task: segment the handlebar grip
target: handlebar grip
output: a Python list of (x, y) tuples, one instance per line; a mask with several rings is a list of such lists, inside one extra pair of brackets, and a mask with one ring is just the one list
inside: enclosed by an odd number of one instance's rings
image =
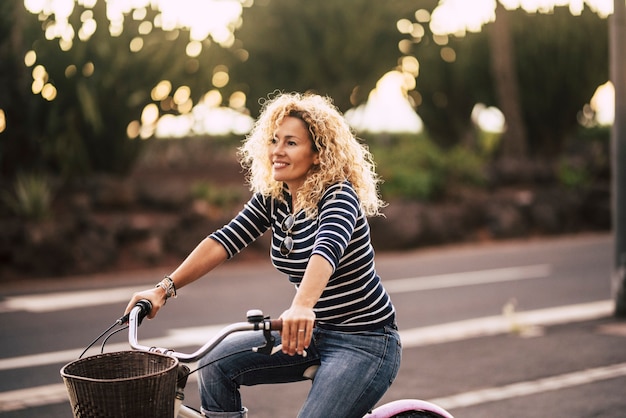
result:
[[(150, 313), (152, 309), (152, 305), (150, 301), (146, 299), (141, 299), (134, 305), (140, 308), (140, 311), (138, 315), (138, 324), (140, 325), (143, 319)], [(116, 324), (120, 325), (128, 323), (130, 314), (126, 314), (120, 318), (116, 322)]]
[(151, 312), (152, 308), (152, 304), (149, 300), (145, 299), (142, 299), (137, 302), (135, 306), (140, 308), (140, 312), (138, 314), (138, 323), (141, 324), (142, 320)]
[(281, 331), (282, 329), (283, 322), (282, 319), (273, 319), (269, 321), (270, 323), (270, 330), (272, 330)]

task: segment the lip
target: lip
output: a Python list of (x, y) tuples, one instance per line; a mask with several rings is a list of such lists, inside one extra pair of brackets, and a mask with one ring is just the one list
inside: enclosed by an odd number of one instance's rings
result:
[(272, 164), (274, 169), (279, 169), (287, 167), (289, 164), (285, 162), (279, 161), (274, 161)]

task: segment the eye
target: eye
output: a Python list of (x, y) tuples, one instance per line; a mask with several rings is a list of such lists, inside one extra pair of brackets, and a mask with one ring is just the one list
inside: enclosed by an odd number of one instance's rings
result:
[(278, 142), (277, 138), (271, 138), (269, 141), (270, 144), (276, 144)]

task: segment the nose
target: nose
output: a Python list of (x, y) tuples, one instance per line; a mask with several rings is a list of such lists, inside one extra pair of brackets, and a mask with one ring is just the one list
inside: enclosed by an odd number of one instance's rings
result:
[(284, 147), (281, 141), (276, 141), (272, 146), (272, 154), (281, 155), (285, 154), (284, 153)]

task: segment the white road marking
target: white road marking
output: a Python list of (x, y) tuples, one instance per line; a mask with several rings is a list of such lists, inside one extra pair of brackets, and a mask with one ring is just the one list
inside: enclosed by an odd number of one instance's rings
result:
[(388, 280), (383, 281), (385, 289), (390, 293), (397, 293), (437, 289), (473, 285), (530, 279), (547, 277), (551, 274), (551, 269), (550, 265), (544, 264), (535, 265), (466, 272), (398, 279)]
[(69, 402), (67, 390), (64, 384), (52, 384), (48, 385), (9, 391), (0, 393), (0, 412), (6, 412), (19, 410), (64, 402)]
[(19, 311), (42, 313), (68, 309), (80, 308), (102, 304), (111, 304), (121, 302), (127, 302), (132, 294), (137, 291), (144, 290), (146, 287), (130, 286), (116, 288), (53, 293), (15, 296), (6, 297), (3, 301), (0, 301), (0, 313)]
[[(160, 347), (172, 349), (189, 346), (201, 346), (226, 325), (212, 325), (214, 326), (181, 328), (168, 331), (165, 337), (142, 340), (139, 343), (151, 347)], [(0, 370), (6, 370), (22, 368), (41, 366), (53, 364), (65, 364), (77, 359), (84, 348), (79, 349), (73, 349), (0, 359)], [(130, 349), (128, 343), (124, 342), (122, 343), (108, 344), (104, 347), (106, 352), (124, 351)], [(86, 356), (93, 355), (99, 352), (100, 345), (96, 344), (91, 350), (86, 353)]]
[(462, 408), (491, 402), (498, 401), (541, 393), (548, 391), (558, 390), (605, 380), (626, 376), (626, 363), (621, 363), (608, 366), (590, 369), (529, 381), (516, 383), (504, 386), (494, 387), (471, 391), (451, 396), (434, 399), (430, 401), (446, 409), (451, 409)]
[[(474, 391), (434, 400), (438, 404), (448, 409), (484, 402), (535, 393), (531, 391), (538, 383), (554, 390), (565, 387), (590, 383), (600, 380), (626, 375), (626, 363), (617, 365), (571, 373), (530, 382), (522, 382), (507, 386)], [(511, 319), (503, 316), (494, 316), (400, 331), (403, 347), (415, 347), (511, 332)], [(589, 320), (610, 316), (613, 311), (613, 300), (603, 301), (516, 313), (514, 326), (544, 326)], [(64, 384), (53, 384), (37, 387), (4, 392), (0, 392), (0, 413), (48, 404), (67, 402), (67, 393)], [(143, 345), (173, 348), (203, 344), (223, 326), (216, 326), (185, 328), (169, 331), (166, 337), (141, 341)], [(4, 370), (54, 364), (63, 364), (75, 360), (82, 350), (75, 349), (3, 359), (0, 359), (0, 370)], [(125, 342), (106, 346), (106, 352), (125, 350), (129, 347)]]
[[(487, 388), (428, 400), (448, 410), (462, 408), (492, 402), (531, 395), (583, 385), (605, 380), (626, 376), (626, 362), (612, 365), (590, 369), (529, 381), (514, 383), (509, 385)], [(51, 404), (68, 402), (68, 395), (64, 384), (52, 384), (32, 388), (9, 391), (0, 393), (0, 412), (6, 412), (19, 410)]]
[(594, 302), (543, 309), (516, 313), (511, 317), (503, 316), (492, 316), (453, 322), (444, 324), (408, 329), (400, 332), (403, 346), (412, 347), (456, 341), (465, 339), (490, 336), (517, 331), (526, 327), (543, 327), (552, 325), (591, 320), (610, 316), (613, 312), (615, 302), (611, 300)]
[[(548, 277), (551, 272), (550, 265), (541, 264), (535, 265), (495, 269), (428, 276), (387, 280), (383, 284), (389, 293), (399, 293), (492, 283)], [(121, 288), (102, 289), (29, 295), (9, 296), (0, 302), (0, 313), (23, 311), (37, 313), (41, 313), (100, 305), (126, 302), (134, 292), (143, 290), (145, 286), (130, 286)]]
[[(503, 316), (492, 316), (404, 330), (400, 331), (402, 343), (405, 348), (437, 344), (472, 338), (491, 336), (510, 332), (523, 326), (545, 326), (590, 320), (610, 316), (613, 311), (613, 300), (595, 302), (522, 312), (517, 312), (513, 323), (511, 318)], [(139, 341), (144, 345), (170, 348), (174, 349), (189, 346), (198, 346), (203, 344), (227, 324), (202, 327), (192, 327), (169, 330), (164, 337)], [(21, 368), (67, 363), (76, 359), (83, 349), (78, 349), (67, 350), (0, 359), (0, 371)], [(129, 346), (126, 342), (106, 345), (106, 352), (128, 350)], [(91, 355), (99, 349), (98, 345), (86, 354)]]

